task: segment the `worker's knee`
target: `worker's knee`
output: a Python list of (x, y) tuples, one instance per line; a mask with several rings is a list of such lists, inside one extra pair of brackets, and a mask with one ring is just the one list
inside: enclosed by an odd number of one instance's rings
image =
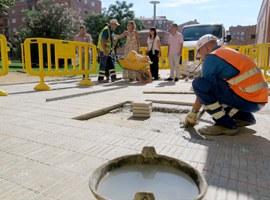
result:
[(194, 79), (192, 83), (193, 89), (195, 93), (200, 93), (207, 94), (212, 90), (214, 83), (210, 82), (210, 81), (200, 77), (195, 79)]

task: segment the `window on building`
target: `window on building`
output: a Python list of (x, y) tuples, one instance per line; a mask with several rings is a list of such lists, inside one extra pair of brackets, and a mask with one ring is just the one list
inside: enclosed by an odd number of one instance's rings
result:
[(86, 0), (84, 0), (84, 3), (87, 4), (89, 2)]
[(88, 14), (88, 10), (85, 10), (85, 14)]
[(151, 21), (147, 21), (147, 24), (151, 24)]
[(251, 39), (256, 39), (256, 34), (251, 34)]
[(14, 33), (17, 32), (17, 28), (13, 28), (13, 31)]
[(13, 8), (11, 12), (12, 13), (14, 14), (16, 12)]
[(25, 22), (25, 17), (22, 17), (22, 22)]
[(91, 2), (92, 7), (95, 7), (95, 2)]
[(12, 18), (12, 23), (16, 23), (16, 18)]
[(21, 10), (21, 13), (24, 13), (25, 11), (25, 9), (23, 7)]
[(241, 36), (244, 36), (245, 34), (245, 32), (241, 32)]

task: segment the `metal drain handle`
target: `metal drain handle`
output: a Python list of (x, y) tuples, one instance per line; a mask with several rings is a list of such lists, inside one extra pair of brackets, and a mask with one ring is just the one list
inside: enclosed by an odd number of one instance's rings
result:
[(154, 194), (149, 192), (139, 192), (135, 194), (134, 200), (155, 200)]

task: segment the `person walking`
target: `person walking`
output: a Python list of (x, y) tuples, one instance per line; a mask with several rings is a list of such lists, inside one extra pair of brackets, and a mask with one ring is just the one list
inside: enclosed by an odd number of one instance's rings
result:
[(169, 35), (168, 44), (168, 55), (170, 67), (170, 74), (169, 78), (165, 79), (167, 81), (173, 81), (177, 82), (179, 80), (180, 74), (180, 69), (179, 64), (182, 53), (183, 42), (183, 38), (182, 34), (178, 32), (178, 25), (176, 24), (172, 24), (171, 27), (171, 34)]
[(227, 47), (217, 45), (217, 38), (210, 34), (208, 34), (201, 37), (198, 41), (196, 47), (197, 53), (204, 61), (202, 68), (202, 77), (198, 77), (193, 80), (192, 85), (197, 98), (190, 113), (186, 117), (184, 123), (186, 127), (195, 125), (198, 111), (203, 105), (204, 110), (213, 117), (215, 125), (205, 127), (198, 129), (198, 132), (205, 135), (219, 135), (223, 134), (228, 135), (235, 135), (238, 131), (238, 127), (246, 126), (255, 124), (256, 121), (252, 113), (261, 110), (268, 101), (268, 85), (262, 72), (252, 60), (239, 52)]
[[(127, 25), (127, 31), (123, 32), (119, 37), (119, 39), (126, 37), (126, 39), (124, 55), (126, 57), (129, 52), (133, 50), (139, 53), (139, 46), (140, 48), (139, 41), (139, 35), (137, 30), (136, 32), (136, 23), (135, 25), (134, 21), (129, 21)], [(123, 79), (131, 81), (135, 81), (137, 77), (137, 73), (135, 71), (127, 70), (124, 69), (123, 72)]]
[(107, 67), (109, 71), (109, 75), (111, 76), (111, 80), (113, 83), (116, 79), (116, 73), (113, 59), (112, 58), (113, 49), (114, 41), (114, 32), (119, 25), (118, 21), (115, 19), (111, 19), (109, 25), (104, 27), (102, 31), (100, 32), (98, 42), (97, 48), (99, 49), (99, 56), (100, 60), (99, 73), (98, 79), (99, 83), (103, 83), (104, 82), (106, 67)]
[(148, 53), (147, 53), (152, 63), (150, 66), (150, 70), (152, 75), (153, 78), (154, 76), (154, 80), (158, 80), (159, 78), (159, 58), (161, 54), (161, 46), (160, 39), (157, 34), (156, 28), (150, 28), (150, 34), (147, 40), (148, 48)]

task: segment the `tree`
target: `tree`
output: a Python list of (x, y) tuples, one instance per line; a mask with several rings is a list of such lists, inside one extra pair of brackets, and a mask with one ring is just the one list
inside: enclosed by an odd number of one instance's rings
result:
[(8, 10), (10, 6), (14, 5), (15, 1), (16, 0), (1, 0), (0, 5), (0, 13), (7, 14)]
[(78, 14), (71, 8), (69, 8), (67, 3), (62, 3), (60, 4), (55, 1), (57, 0), (41, 0), (36, 3), (36, 8), (33, 10), (28, 10), (26, 14), (26, 26), (22, 30), (22, 34), (23, 38), (34, 37), (39, 37), (59, 39), (73, 39), (74, 34), (77, 30), (79, 21)]
[(116, 33), (121, 33), (127, 29), (127, 25), (128, 21), (133, 20), (135, 17), (134, 11), (132, 11), (129, 9), (133, 7), (133, 3), (131, 3), (127, 4), (126, 0), (121, 2), (117, 0), (115, 3), (115, 4), (110, 5), (106, 14), (109, 19), (117, 19), (120, 24), (121, 25), (117, 28)]
[[(103, 28), (105, 24), (105, 23), (109, 23), (110, 19), (117, 19), (120, 24), (120, 25), (116, 30), (115, 34), (119, 34), (123, 32), (127, 29), (127, 25), (128, 21), (133, 20), (137, 26), (137, 30), (140, 30), (144, 28), (144, 27), (141, 21), (137, 19), (133, 19), (135, 18), (134, 12), (130, 10), (133, 6), (133, 3), (127, 4), (125, 0), (121, 2), (117, 0), (114, 4), (110, 5), (107, 11), (103, 10), (102, 14), (89, 16), (85, 19), (85, 23), (88, 31), (92, 36), (94, 39), (94, 43), (97, 44), (98, 40), (98, 36), (100, 32)], [(119, 46), (122, 46), (124, 42), (122, 39), (119, 44)]]
[(103, 12), (102, 14), (91, 15), (89, 16), (85, 19), (85, 23), (87, 30), (88, 33), (91, 34), (91, 35), (93, 39), (93, 43), (97, 46), (98, 38), (100, 32), (104, 27), (107, 22), (107, 19)]
[[(21, 43), (27, 38), (39, 37), (46, 38), (58, 39), (67, 40), (73, 40), (74, 35), (75, 31), (78, 31), (79, 18), (77, 13), (71, 8), (69, 8), (67, 3), (57, 3), (57, 0), (38, 0), (35, 5), (35, 9), (26, 11), (26, 26), (22, 28), (21, 33), (22, 38), (21, 39)], [(38, 48), (37, 44), (31, 44), (31, 59), (32, 63), (37, 64), (39, 63), (38, 56)], [(46, 49), (46, 45), (44, 45), (43, 58), (44, 56), (44, 63), (46, 63), (47, 53)], [(52, 61), (54, 61), (54, 46), (52, 45), (52, 51), (51, 55), (52, 57)]]

